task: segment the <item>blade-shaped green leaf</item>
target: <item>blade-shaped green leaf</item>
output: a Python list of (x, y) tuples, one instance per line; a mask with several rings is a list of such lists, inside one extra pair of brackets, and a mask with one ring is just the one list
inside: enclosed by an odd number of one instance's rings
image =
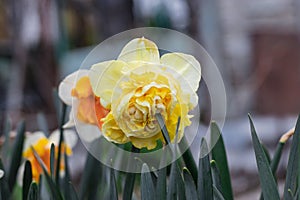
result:
[(141, 199), (144, 200), (150, 200), (155, 199), (155, 191), (153, 181), (148, 167), (147, 164), (144, 163), (142, 167), (141, 178)]
[(103, 168), (100, 162), (89, 153), (88, 153), (84, 169), (85, 169), (82, 175), (81, 182), (80, 181), (79, 199), (86, 199), (89, 197), (93, 196), (95, 197), (96, 192), (97, 194), (98, 184), (99, 186), (101, 179), (102, 181), (102, 172)]
[(171, 166), (170, 179), (167, 192), (167, 198), (168, 200), (177, 199), (185, 199), (185, 188), (183, 178), (180, 172), (179, 166), (177, 161), (174, 161)]
[(289, 197), (290, 198), (294, 200), (298, 200), (294, 197), (294, 192), (290, 189), (288, 189), (288, 193)]
[(23, 121), (18, 125), (17, 136), (15, 142), (13, 146), (13, 151), (10, 163), (8, 179), (8, 183), (10, 188), (11, 191), (16, 181), (16, 177), (18, 172), (19, 167), (21, 163), (22, 157), (23, 145), (25, 137), (25, 122)]
[(156, 196), (158, 200), (165, 200), (167, 195), (166, 183), (167, 177), (167, 167), (164, 167), (158, 170), (158, 175), (156, 189), (156, 194), (157, 194)]
[(177, 184), (177, 188), (178, 198), (180, 200), (186, 200), (185, 187), (183, 178), (181, 174), (181, 171), (177, 163), (176, 166), (176, 170), (177, 182), (176, 180)]
[(190, 200), (191, 199), (196, 199), (194, 200), (198, 199), (197, 194), (197, 192), (195, 184), (192, 176), (186, 167), (185, 169), (184, 167), (183, 172), (184, 181), (185, 189), (186, 199)]
[[(185, 151), (182, 156), (184, 161), (187, 168), (190, 172), (192, 176), (195, 183), (195, 184), (197, 183), (198, 171), (196, 163), (191, 152), (190, 148), (188, 147)], [(183, 137), (179, 146), (179, 147), (182, 153), (184, 147), (186, 147), (188, 145), (186, 139), (184, 135)]]
[(261, 143), (261, 145), (265, 153), (267, 159), (270, 165), (271, 161), (271, 157), (269, 152), (265, 145)]
[(167, 176), (167, 171), (168, 167), (166, 166), (167, 158), (169, 153), (173, 153), (168, 149), (164, 148), (162, 154), (161, 158), (160, 159), (160, 168), (157, 172), (158, 175), (156, 189), (156, 198), (159, 200), (165, 200), (167, 197), (167, 182), (166, 184)]
[(110, 190), (109, 199), (112, 200), (116, 200), (118, 199), (118, 195), (116, 182), (115, 177), (114, 170), (112, 167), (110, 170), (110, 188), (109, 186)]
[(198, 185), (197, 183), (198, 188), (197, 193), (198, 191), (198, 196), (199, 200), (213, 200), (213, 196), (212, 179), (210, 164), (208, 150), (207, 144), (205, 139), (203, 138), (201, 142), (201, 151), (199, 160), (198, 177)]
[[(134, 186), (136, 175), (136, 173), (128, 173), (127, 172), (124, 186), (123, 195), (123, 200), (131, 200), (132, 198), (132, 197)], [(135, 148), (132, 144), (131, 150), (132, 152), (137, 153), (141, 150), (136, 148)], [(135, 169), (132, 170), (135, 171)], [(135, 167), (134, 165), (133, 167)]]
[(130, 200), (132, 199), (132, 195), (134, 187), (135, 180), (136, 174), (134, 173), (128, 173), (127, 172), (124, 186), (123, 199), (126, 200)]
[(3, 199), (10, 199), (11, 193), (10, 189), (9, 189), (6, 172), (4, 168), (4, 166), (0, 157), (0, 169), (3, 170), (4, 175), (3, 173), (2, 179), (1, 177), (0, 180), (0, 197)]
[[(180, 161), (176, 160), (177, 156), (177, 144), (176, 146), (175, 144), (173, 149), (171, 145), (171, 151), (173, 155), (173, 163), (171, 164), (171, 168), (169, 186), (167, 192), (167, 199), (170, 200), (175, 198), (176, 199), (185, 199), (185, 190), (183, 178), (181, 174), (181, 171), (179, 166), (179, 162)], [(176, 141), (178, 136), (177, 135), (178, 131), (176, 131), (176, 137), (175, 141)]]
[(215, 122), (212, 122), (211, 127), (211, 133), (212, 141), (217, 141), (212, 150), (212, 159), (213, 159), (218, 163), (220, 174), (222, 190), (223, 194), (224, 192), (224, 197), (228, 200), (233, 200), (233, 194), (232, 190), (230, 173), (227, 160), (227, 156), (225, 147), (222, 134), (218, 126)]
[(27, 160), (25, 163), (25, 166), (23, 180), (23, 191), (22, 189), (23, 200), (25, 200), (27, 198), (29, 190), (32, 180), (32, 169), (30, 161)]
[(166, 128), (164, 120), (161, 114), (159, 113), (158, 113), (155, 115), (156, 117), (162, 132), (164, 139), (166, 142), (166, 144), (169, 144), (170, 142), (170, 138), (167, 128)]
[[(298, 174), (298, 188), (296, 193), (297, 195), (298, 200), (300, 199), (300, 167), (299, 167), (298, 171), (299, 169)], [(300, 163), (298, 164), (300, 165)]]
[(258, 168), (260, 181), (263, 195), (265, 199), (279, 200), (280, 199), (279, 194), (276, 183), (271, 170), (267, 157), (261, 145), (257, 136), (256, 131), (254, 127), (253, 122), (250, 115), (249, 116), (248, 114), (250, 123), (252, 139), (256, 160)]
[(72, 183), (70, 181), (69, 184), (70, 198), (72, 200), (79, 200), (79, 198), (77, 194), (77, 192)]
[(36, 200), (40, 199), (39, 196), (39, 191), (38, 186), (36, 182), (32, 182), (30, 186), (27, 199), (30, 200)]
[(54, 199), (59, 200), (63, 200), (62, 196), (59, 189), (52, 179), (48, 172), (46, 167), (45, 165), (37, 153), (34, 149), (33, 147), (32, 150), (34, 154), (35, 157), (39, 163), (43, 170), (43, 173), (46, 179), (46, 181), (48, 185), (51, 192), (51, 196), (52, 195)]
[(56, 172), (55, 181), (58, 186), (59, 184), (60, 174), (60, 170), (61, 156), (63, 155), (62, 148), (63, 148), (62, 146), (64, 142), (64, 131), (63, 126), (65, 122), (66, 110), (67, 107), (66, 104), (63, 103), (62, 107), (62, 111), (61, 115), (59, 128), (60, 132), (60, 136), (57, 157), (56, 164)]
[(220, 172), (217, 164), (215, 160), (211, 160), (211, 167), (212, 175), (213, 183), (220, 192), (222, 193), (222, 188), (221, 181)]
[(299, 193), (300, 195), (299, 190), (299, 186), (296, 191), (294, 196), (294, 200), (298, 200), (299, 198)]
[(214, 184), (213, 186), (214, 200), (225, 200), (224, 196), (222, 194)]
[(293, 137), (290, 151), (289, 156), (286, 174), (286, 179), (284, 191), (284, 199), (287, 200), (292, 200), (293, 198), (291, 196), (288, 191), (290, 189), (295, 195), (297, 184), (297, 178), (300, 176), (294, 175), (299, 173), (299, 145), (300, 135), (300, 117), (299, 115), (297, 122), (295, 130)]
[(70, 185), (70, 180), (71, 182), (69, 168), (68, 157), (65, 151), (64, 153), (64, 160), (65, 170), (65, 174), (63, 184), (64, 195), (65, 199), (73, 199), (72, 196), (75, 191), (71, 192), (71, 186), (73, 185)]
[(270, 165), (272, 172), (274, 175), (274, 177), (277, 170), (281, 157), (283, 148), (285, 144), (285, 143), (280, 142), (276, 145), (278, 146), (276, 147), (274, 155)]
[[(285, 142), (279, 142), (276, 147), (273, 159), (271, 160), (270, 167), (274, 177), (274, 178), (276, 182), (276, 173), (280, 159), (281, 159), (282, 151), (285, 144)], [(262, 195), (262, 194), (261, 192), (260, 199), (261, 200), (263, 200), (264, 199)]]
[(7, 120), (6, 119), (4, 128), (3, 132), (5, 137), (5, 139), (4, 143), (1, 149), (2, 153), (1, 154), (3, 163), (6, 164), (10, 154), (9, 144), (11, 128), (12, 124), (11, 126), (11, 121), (8, 117)]
[(42, 195), (43, 183), (44, 181), (42, 173), (39, 177), (38, 190), (39, 188), (38, 192), (38, 196), (39, 198), (37, 199), (41, 199)]
[(52, 142), (50, 150), (50, 174), (52, 179), (55, 180), (54, 178), (55, 176), (55, 171), (54, 173), (55, 167), (55, 146)]

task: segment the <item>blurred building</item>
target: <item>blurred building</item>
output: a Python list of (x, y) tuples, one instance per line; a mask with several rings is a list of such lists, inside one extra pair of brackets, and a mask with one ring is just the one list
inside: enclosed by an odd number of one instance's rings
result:
[(299, 13), (300, 9), (298, 0), (288, 0), (284, 1), (280, 0), (272, 1), (267, 0), (259, 1), (243, 1), (232, 0), (228, 1), (220, 1), (220, 11), (222, 14), (222, 20), (224, 48), (224, 60), (230, 76), (230, 82), (232, 86), (233, 94), (230, 98), (232, 101), (230, 108), (233, 114), (242, 111), (246, 112), (253, 111), (261, 114), (282, 115), (298, 114), (300, 107), (300, 64), (299, 51), (300, 46), (299, 39), (300, 35), (299, 28)]

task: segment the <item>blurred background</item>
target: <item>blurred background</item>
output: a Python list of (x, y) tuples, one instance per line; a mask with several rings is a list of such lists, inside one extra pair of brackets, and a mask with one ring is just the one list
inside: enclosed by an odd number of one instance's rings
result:
[[(257, 189), (259, 185), (255, 160), (251, 144), (247, 112), (251, 113), (255, 122), (259, 136), (268, 148), (273, 149), (281, 135), (295, 124), (300, 107), (300, 0), (255, 0), (251, 1), (239, 0), (127, 0), (1, 0), (0, 6), (0, 130), (3, 129), (5, 119), (10, 116), (14, 127), (21, 118), (26, 120), (27, 130), (33, 131), (38, 129), (37, 120), (38, 113), (44, 113), (47, 124), (51, 130), (57, 128), (57, 117), (53, 100), (53, 90), (66, 75), (78, 69), (82, 61), (93, 47), (114, 34), (133, 28), (149, 26), (169, 28), (187, 34), (204, 46), (218, 66), (224, 80), (227, 94), (227, 117), (223, 132), (225, 142), (228, 149), (229, 164), (231, 168), (234, 192), (237, 199), (251, 199), (258, 194)], [(284, 169), (288, 154), (282, 160), (279, 171), (279, 177), (284, 178)], [(204, 114), (210, 109), (203, 107), (203, 119), (208, 117)], [(80, 153), (73, 160), (79, 159)]]

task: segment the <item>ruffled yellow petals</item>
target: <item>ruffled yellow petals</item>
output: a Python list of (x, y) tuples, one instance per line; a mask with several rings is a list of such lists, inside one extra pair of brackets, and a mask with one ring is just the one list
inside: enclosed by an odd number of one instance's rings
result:
[(125, 144), (123, 143), (129, 142), (129, 140), (122, 130), (120, 129), (115, 120), (111, 112), (106, 117), (102, 119), (103, 123), (102, 128), (103, 135), (107, 140), (115, 142), (121, 144)]
[(166, 85), (158, 85), (153, 83), (137, 89), (132, 97), (124, 104), (117, 105), (119, 110), (120, 108), (120, 112), (117, 112), (115, 117), (119, 123), (118, 124), (123, 131), (128, 137), (132, 136), (138, 138), (148, 138), (158, 134), (160, 132), (160, 128), (155, 117), (155, 113), (162, 113), (167, 116), (167, 108), (171, 99), (171, 92)]
[(138, 61), (154, 63), (159, 63), (160, 58), (158, 49), (155, 43), (143, 37), (144, 38), (137, 38), (132, 40), (128, 43), (125, 46), (122, 50), (117, 60), (121, 60), (125, 62)]
[(145, 147), (149, 150), (156, 148), (157, 144), (157, 140), (162, 139), (163, 139), (162, 135), (160, 134), (162, 133), (158, 134), (154, 136), (147, 138), (142, 138), (130, 137), (130, 140), (135, 147), (140, 149)]

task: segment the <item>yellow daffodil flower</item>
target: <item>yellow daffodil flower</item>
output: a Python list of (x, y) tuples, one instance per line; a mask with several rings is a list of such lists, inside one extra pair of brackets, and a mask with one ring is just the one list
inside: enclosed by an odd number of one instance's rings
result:
[[(39, 181), (39, 177), (43, 172), (42, 168), (40, 164), (36, 158), (32, 149), (33, 148), (39, 156), (45, 165), (50, 174), (50, 154), (51, 144), (55, 144), (55, 153), (56, 159), (58, 154), (59, 136), (59, 131), (57, 130), (52, 133), (49, 138), (45, 137), (44, 133), (40, 132), (36, 132), (27, 135), (25, 141), (23, 149), (23, 158), (31, 162), (32, 170), (32, 174), (33, 180), (37, 182)], [(64, 130), (64, 143), (61, 153), (66, 152), (67, 156), (72, 154), (72, 148), (76, 145), (77, 141), (77, 137), (75, 132), (70, 130)], [(24, 164), (22, 164), (19, 170), (18, 177), (18, 181), (19, 185), (22, 185), (23, 174), (24, 168)], [(64, 162), (61, 162), (60, 170), (64, 170)], [(63, 159), (63, 155), (61, 158)]]
[(198, 98), (196, 92), (198, 88), (201, 77), (201, 69), (198, 61), (193, 56), (181, 53), (167, 53), (160, 57), (156, 44), (149, 40), (144, 38), (137, 38), (130, 41), (122, 50), (117, 60), (106, 61), (93, 65), (88, 74), (92, 90), (95, 96), (100, 98), (100, 104), (110, 112), (103, 118), (99, 120), (102, 122), (102, 134), (108, 140), (113, 142), (122, 144), (130, 141), (135, 147), (152, 149), (156, 147), (156, 141), (163, 138), (159, 125), (155, 116), (156, 113), (160, 113), (164, 118), (166, 127), (169, 132), (171, 141), (175, 142), (175, 135), (178, 117), (181, 117), (181, 121), (178, 134), (178, 142), (182, 138), (185, 127), (191, 124), (189, 112), (198, 104)]

